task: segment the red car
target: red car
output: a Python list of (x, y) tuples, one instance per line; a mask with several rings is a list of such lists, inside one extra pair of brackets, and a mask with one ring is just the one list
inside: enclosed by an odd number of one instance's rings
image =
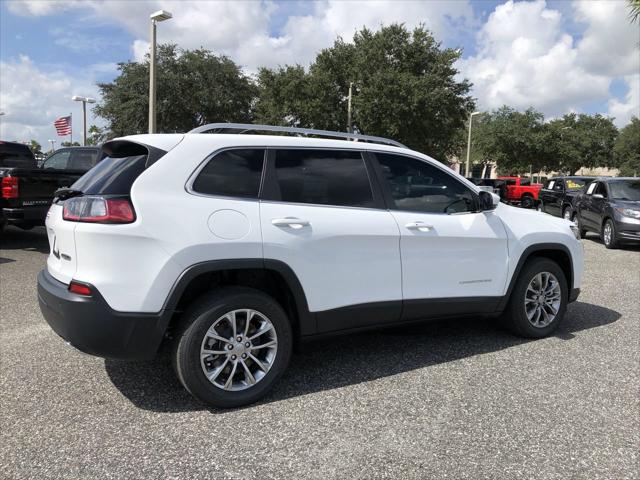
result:
[(531, 179), (526, 177), (502, 176), (497, 178), (506, 182), (506, 196), (505, 201), (513, 203), (518, 203), (525, 208), (534, 208), (538, 202), (539, 193), (543, 185), (531, 183)]

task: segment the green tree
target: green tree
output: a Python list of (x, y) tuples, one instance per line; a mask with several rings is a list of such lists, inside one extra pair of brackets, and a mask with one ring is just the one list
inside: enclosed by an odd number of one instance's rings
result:
[(499, 174), (518, 174), (550, 168), (551, 160), (546, 143), (548, 139), (548, 132), (544, 122), (543, 114), (531, 108), (523, 112), (519, 112), (512, 108), (504, 106), (494, 111), (484, 114), (474, 129), (474, 145), (479, 156), (486, 161), (490, 160), (497, 162)]
[(38, 154), (42, 154), (42, 149), (41, 145), (36, 141), (37, 140), (31, 139), (28, 145), (34, 155)]
[(628, 125), (621, 129), (614, 145), (614, 157), (616, 165), (620, 170), (620, 174), (624, 176), (636, 176), (640, 175), (640, 120), (636, 117), (632, 117), (631, 121)]
[(618, 132), (611, 119), (598, 114), (593, 115), (569, 113), (560, 118), (549, 122), (550, 135), (548, 143), (557, 160), (557, 169), (565, 173), (573, 174), (583, 167), (590, 168), (610, 166), (614, 166), (613, 147)]
[(634, 23), (638, 22), (640, 19), (640, 0), (628, 0), (629, 12), (629, 17), (631, 22)]
[(259, 97), (256, 107), (256, 117), (259, 122), (343, 131), (347, 129), (347, 100), (350, 81), (354, 83), (352, 109), (354, 130), (360, 133), (394, 138), (410, 147), (442, 160), (459, 151), (461, 138), (457, 131), (464, 128), (468, 113), (475, 105), (469, 94), (471, 85), (467, 80), (456, 81), (457, 70), (453, 66), (462, 53), (458, 50), (444, 49), (423, 26), (410, 31), (402, 25), (394, 24), (373, 32), (366, 28), (356, 33), (351, 44), (338, 38), (333, 46), (320, 52), (307, 72), (299, 65), (272, 69), (262, 68), (258, 75)]
[(113, 134), (105, 129), (99, 127), (95, 125), (91, 125), (88, 129), (87, 141), (87, 145), (99, 145), (112, 138), (114, 138)]
[[(201, 49), (191, 51), (178, 49), (175, 45), (160, 45), (158, 49), (157, 70), (157, 128), (159, 132), (182, 132), (210, 122), (249, 122), (252, 118), (251, 108), (255, 99), (256, 87), (232, 60), (224, 56), (218, 56), (209, 51)], [(119, 63), (119, 76), (111, 83), (98, 83), (103, 101), (94, 108), (94, 112), (109, 121), (110, 137), (147, 132), (148, 128), (149, 58), (142, 63), (135, 62)]]

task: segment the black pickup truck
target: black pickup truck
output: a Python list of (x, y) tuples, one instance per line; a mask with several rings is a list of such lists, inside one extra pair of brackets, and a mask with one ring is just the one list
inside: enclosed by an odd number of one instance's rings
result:
[(585, 185), (593, 181), (596, 177), (582, 176), (565, 176), (561, 177), (554, 177), (548, 180), (544, 185), (539, 194), (538, 210), (570, 220), (574, 220), (575, 216), (572, 205), (574, 198), (584, 189)]
[(0, 182), (1, 186), (0, 205), (0, 230), (6, 225), (14, 225), (24, 229), (29, 229), (35, 226), (44, 224), (45, 217), (56, 190), (62, 187), (70, 186), (87, 171), (103, 158), (99, 147), (69, 147), (59, 149), (46, 159), (39, 168), (33, 154), (27, 146), (19, 143), (0, 141)]

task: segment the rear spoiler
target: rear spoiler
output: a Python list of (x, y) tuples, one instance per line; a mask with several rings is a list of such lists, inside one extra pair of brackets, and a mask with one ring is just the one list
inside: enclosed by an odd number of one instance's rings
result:
[(103, 153), (108, 156), (116, 158), (122, 157), (143, 155), (147, 155), (146, 167), (150, 166), (167, 153), (167, 151), (148, 145), (128, 140), (112, 140), (104, 143), (101, 148)]

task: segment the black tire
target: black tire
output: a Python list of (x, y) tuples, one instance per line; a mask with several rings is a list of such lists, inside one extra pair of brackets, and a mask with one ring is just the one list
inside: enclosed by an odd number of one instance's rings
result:
[[(557, 263), (549, 259), (540, 257), (534, 257), (525, 264), (517, 279), (506, 309), (501, 316), (502, 324), (513, 333), (519, 336), (527, 338), (543, 338), (554, 332), (562, 321), (564, 317), (568, 301), (568, 288), (565, 274)], [(549, 272), (555, 276), (560, 286), (560, 306), (554, 319), (545, 327), (534, 326), (527, 317), (524, 305), (525, 294), (530, 282), (540, 272)]]
[[(604, 223), (602, 229), (601, 238), (604, 244), (607, 249), (615, 249), (619, 247), (619, 242), (617, 238), (617, 234), (615, 224), (611, 219), (607, 219)], [(607, 242), (607, 236), (605, 232), (608, 226), (611, 230), (610, 240)]]
[(585, 238), (587, 233), (587, 229), (585, 229), (582, 223), (581, 216), (580, 218), (579, 212), (576, 212), (575, 217), (575, 222), (579, 230), (579, 234), (581, 239)]
[[(286, 369), (291, 355), (293, 340), (291, 325), (282, 307), (271, 297), (258, 290), (242, 287), (228, 287), (202, 297), (193, 303), (183, 315), (180, 330), (174, 341), (173, 367), (178, 378), (187, 391), (204, 404), (220, 408), (233, 408), (256, 402), (270, 390)], [(265, 375), (253, 385), (243, 390), (235, 391), (224, 390), (210, 382), (205, 375), (200, 359), (202, 342), (208, 329), (219, 318), (229, 312), (241, 309), (254, 309), (270, 319), (277, 336), (277, 351), (272, 364)]]
[(528, 209), (532, 208), (534, 205), (534, 200), (532, 196), (530, 195), (524, 195), (521, 199), (521, 206)]

